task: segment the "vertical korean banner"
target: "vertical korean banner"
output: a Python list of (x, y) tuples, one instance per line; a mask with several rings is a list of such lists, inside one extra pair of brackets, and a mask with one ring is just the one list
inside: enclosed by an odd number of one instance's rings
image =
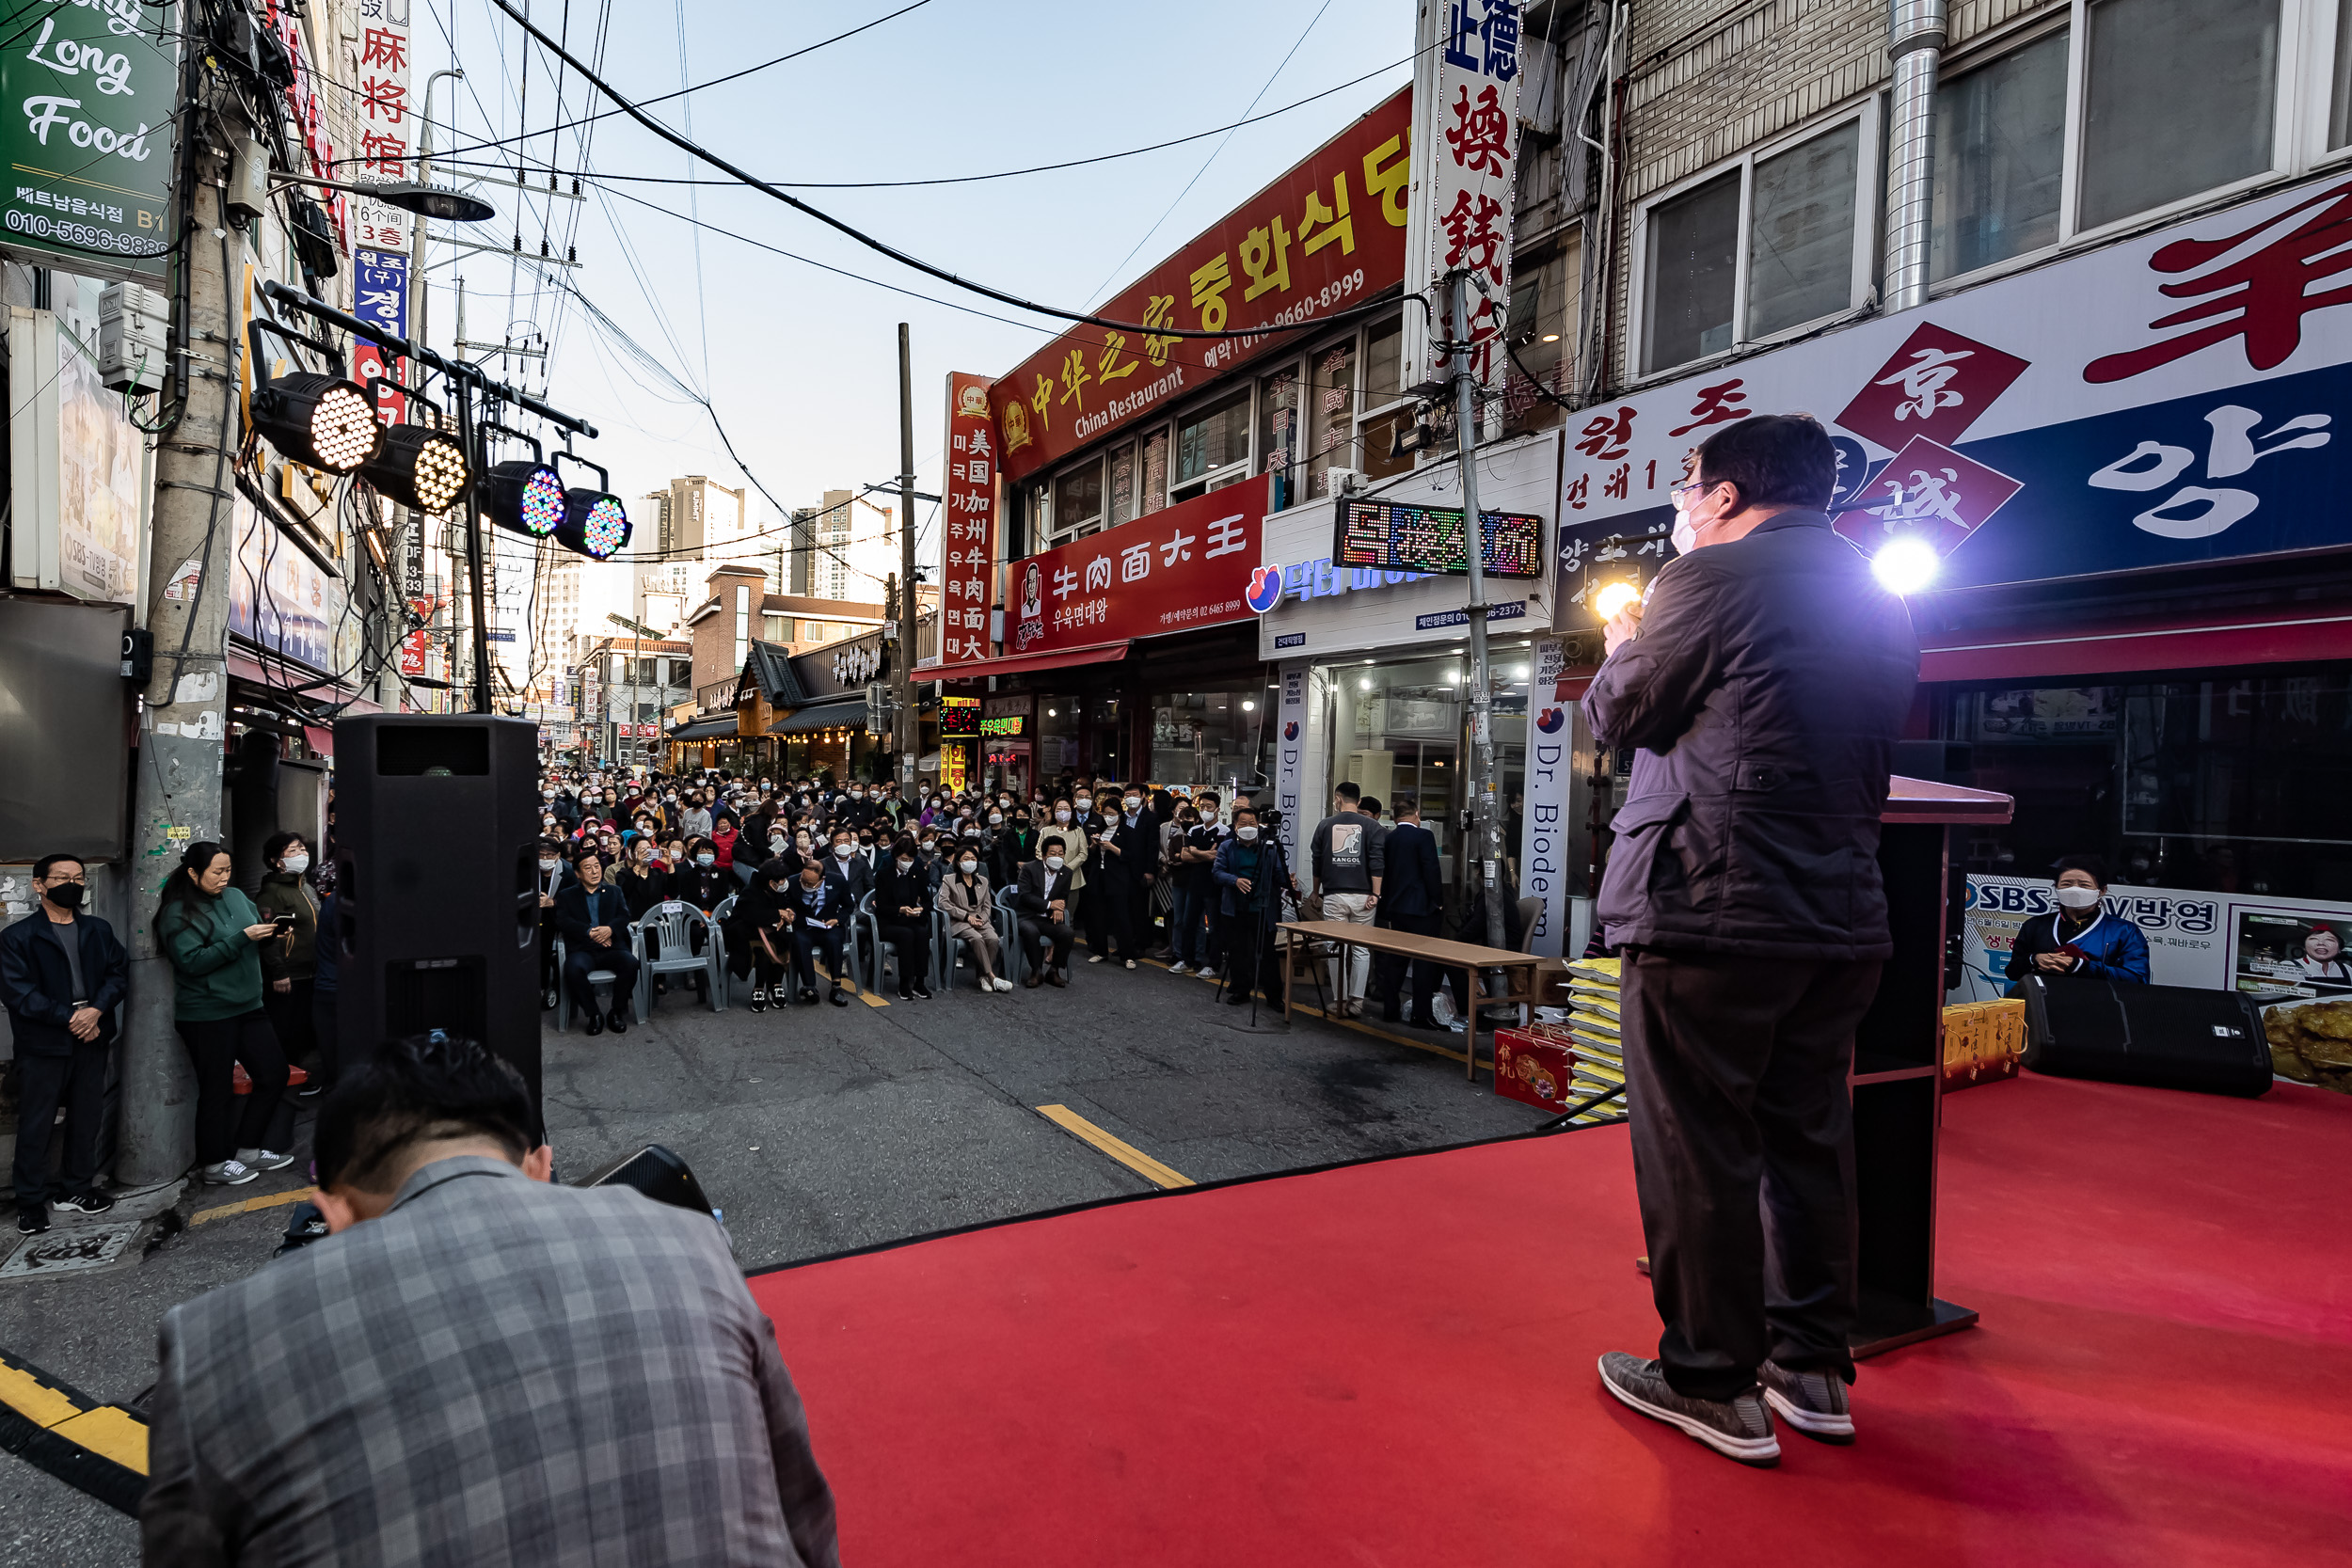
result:
[(1412, 124), (1418, 151), (1409, 218), (1406, 289), (1428, 299), (1437, 316), (1408, 309), (1405, 314), (1403, 385), (1412, 385), (1450, 367), (1432, 363), (1431, 326), (1445, 320), (1448, 274), (1466, 269), (1474, 275), (1469, 325), (1470, 368), (1481, 387), (1500, 388), (1503, 366), (1497, 363), (1509, 301), (1518, 130), (1520, 23), (1524, 0), (1424, 0), (1421, 12)]
[[(360, 249), (355, 253), (353, 314), (393, 336), (406, 338), (406, 306), (408, 295), (409, 258), (405, 254)], [(405, 361), (386, 355), (377, 345), (361, 340), (354, 344), (353, 362), (355, 378), (364, 385), (378, 377), (400, 385), (405, 382)], [(405, 397), (390, 393), (379, 405), (393, 421), (406, 420)]]
[(1275, 807), (1281, 815), (1280, 836), (1291, 865), (1298, 865), (1302, 835), (1299, 806), (1303, 795), (1309, 717), (1310, 662), (1291, 659), (1279, 666), (1279, 693), (1276, 716), (1277, 763), (1275, 777)]
[(942, 526), (941, 664), (950, 667), (984, 660), (990, 653), (989, 626), (995, 548), (996, 441), (989, 396), (991, 377), (951, 372), (947, 377), (946, 501)]
[(1522, 895), (1539, 900), (1531, 950), (1548, 957), (1563, 957), (1568, 924), (1568, 810), (1572, 767), (1573, 719), (1569, 704), (1559, 696), (1558, 681), (1567, 657), (1563, 639), (1536, 639), (1533, 645), (1526, 710), (1530, 725), (1527, 741), (1520, 860)]
[(0, 191), (5, 227), (0, 248), (25, 260), (95, 277), (133, 278), (160, 284), (167, 277), (177, 48), (160, 20), (150, 33), (137, 7), (127, 0), (70, 6), (28, 0), (0, 0), (0, 151), (10, 176)]
[[(416, 122), (409, 104), (411, 0), (357, 0), (356, 10), (360, 29), (358, 51), (358, 161), (355, 182), (408, 180), (416, 144)], [(355, 245), (379, 252), (410, 252), (412, 215), (368, 195), (357, 195), (350, 201)]]

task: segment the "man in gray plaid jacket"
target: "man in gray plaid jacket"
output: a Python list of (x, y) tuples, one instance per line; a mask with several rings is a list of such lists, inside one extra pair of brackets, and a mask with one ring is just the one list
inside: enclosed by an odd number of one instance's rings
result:
[(151, 1426), (151, 1482), (141, 1512), (146, 1562), (189, 1568), (214, 1564), (636, 1564), (837, 1568), (834, 1501), (813, 1454), (804, 1412), (762, 1315), (712, 1221), (621, 1189), (549, 1185), (549, 1159), (519, 1076), (472, 1042), (437, 1037), (396, 1042), (340, 1086), (322, 1110), (316, 1138), (320, 1206), (335, 1234), (167, 1314)]

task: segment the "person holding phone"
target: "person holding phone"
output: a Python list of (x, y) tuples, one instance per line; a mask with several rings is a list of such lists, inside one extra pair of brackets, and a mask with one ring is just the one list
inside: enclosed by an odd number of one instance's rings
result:
[[(299, 833), (279, 832), (265, 839), (262, 853), (266, 869), (254, 901), (262, 916), (278, 928), (277, 939), (263, 943), (259, 954), (265, 983), (263, 1006), (288, 1064), (314, 1069), (317, 1044), (312, 1004), (315, 980), (315, 945), (318, 929), (318, 897), (305, 879), (313, 861), (307, 842)], [(313, 1100), (323, 1089), (324, 1076), (314, 1071), (296, 1098)]]
[[(193, 842), (163, 888), (151, 925), (159, 945), (175, 972), (175, 1024), (190, 1055), (196, 1077), (195, 1145), (199, 1179), (207, 1184), (241, 1184), (293, 1164), (293, 1156), (272, 1150), (262, 1144), (288, 1085), (287, 1064), (266, 1010), (261, 948), (282, 938), (276, 922), (262, 920), (251, 899), (230, 884), (231, 860), (225, 848), (213, 841)], [(250, 1084), (241, 1110), (233, 1087), (233, 1071), (243, 1064)]]

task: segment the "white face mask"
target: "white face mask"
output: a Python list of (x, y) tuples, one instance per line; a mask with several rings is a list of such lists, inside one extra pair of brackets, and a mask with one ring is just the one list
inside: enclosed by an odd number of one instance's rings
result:
[(1235, 836), (1245, 843), (1254, 842), (1259, 835), (1259, 829), (1255, 826), (1243, 826), (1235, 830)]
[(771, 834), (769, 841), (771, 848), (779, 851), (786, 847), (789, 841), (782, 834)]
[(845, 861), (852, 857), (856, 852), (856, 847), (846, 843), (835, 845), (834, 851), (836, 858)]
[(281, 867), (285, 872), (298, 876), (307, 871), (310, 863), (310, 859), (308, 854), (288, 854), (281, 860)]
[(561, 863), (555, 860), (543, 860), (538, 861), (539, 869), (544, 873), (553, 873)]
[(1057, 872), (1062, 869), (1065, 863), (1064, 857), (1058, 854), (1045, 856), (1044, 862), (1049, 871)]
[(1141, 803), (1139, 798), (1130, 796), (1125, 798), (1123, 803), (1126, 810), (1131, 813), (1138, 809)]
[(991, 826), (1001, 826), (1004, 820), (1002, 813), (992, 813), (989, 819)]
[(903, 873), (910, 871), (914, 868), (915, 863), (913, 859), (899, 858), (897, 863), (899, 870)]
[(1072, 814), (1067, 810), (1055, 812), (1055, 819), (1057, 823), (1065, 824), (1071, 820)]
[(1695, 530), (1688, 520), (1678, 515), (1671, 533), (1671, 540), (1677, 556), (1688, 555), (1698, 547)]
[(959, 863), (959, 868), (961, 873), (967, 876), (974, 874), (977, 867), (977, 862), (970, 858), (965, 858)]
[(2101, 895), (2098, 890), (2092, 887), (2067, 886), (2055, 889), (2055, 899), (2063, 908), (2070, 911), (2079, 911), (2090, 909), (2100, 902)]
[(715, 864), (715, 854), (710, 852), (702, 852), (695, 856), (696, 863), (701, 866), (707, 867)]

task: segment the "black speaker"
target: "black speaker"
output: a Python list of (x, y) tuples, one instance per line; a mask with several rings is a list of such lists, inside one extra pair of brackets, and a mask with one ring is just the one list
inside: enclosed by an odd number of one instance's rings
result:
[(479, 1041), (521, 1070), (537, 1108), (541, 1088), (535, 862), (538, 834), (536, 727), (530, 721), (489, 716), (368, 715), (336, 722), (339, 1000), (341, 1044), (347, 1065), (364, 1062), (381, 1041), (440, 1028)]
[(2089, 977), (2034, 975), (2025, 980), (2020, 990), (2026, 1004), (2026, 1066), (2043, 1073), (2118, 1083), (2245, 1097), (2265, 1094), (2274, 1081), (2271, 1058), (2259, 1006), (2243, 993), (2193, 988), (2145, 986)]
[(715, 1212), (685, 1160), (662, 1145), (649, 1145), (635, 1153), (622, 1157), (579, 1182), (579, 1186), (621, 1185), (630, 1187), (656, 1201), (709, 1216)]

